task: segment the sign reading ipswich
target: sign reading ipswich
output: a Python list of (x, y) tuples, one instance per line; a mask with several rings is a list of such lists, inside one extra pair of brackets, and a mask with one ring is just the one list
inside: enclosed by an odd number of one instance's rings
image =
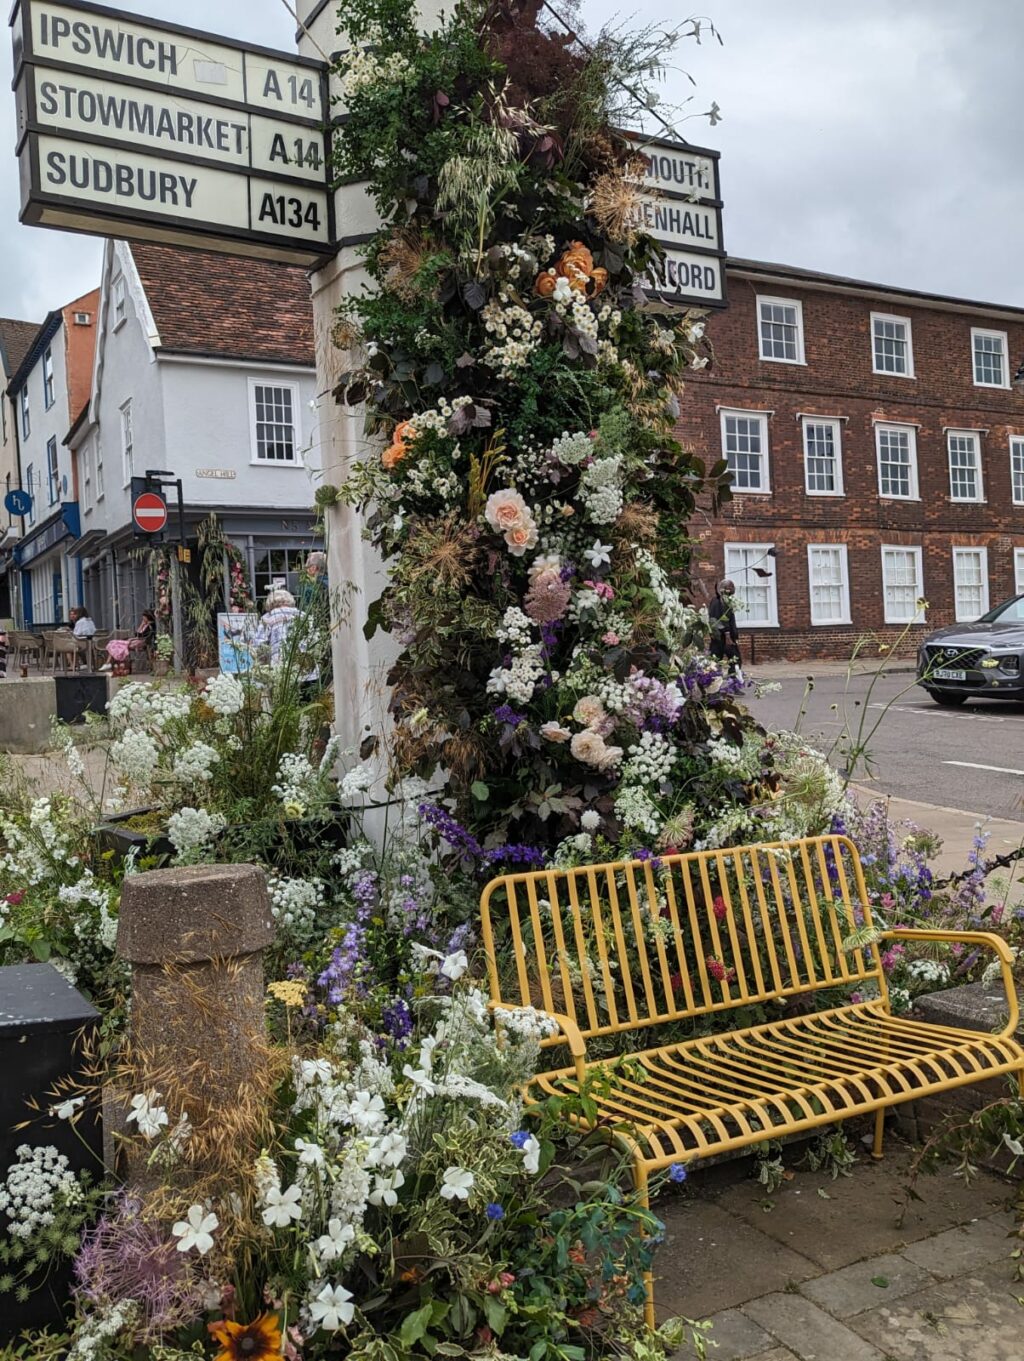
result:
[(639, 223), (663, 248), (665, 253), (661, 267), (652, 273), (650, 293), (663, 301), (688, 307), (723, 308), (727, 305), (718, 152), (659, 137), (633, 137), (647, 162)]
[(326, 69), (322, 64), (74, 0), (16, 0), (12, 18), (23, 222), (167, 244), (202, 245), (255, 257), (314, 264), (334, 253), (333, 202), (328, 191)]

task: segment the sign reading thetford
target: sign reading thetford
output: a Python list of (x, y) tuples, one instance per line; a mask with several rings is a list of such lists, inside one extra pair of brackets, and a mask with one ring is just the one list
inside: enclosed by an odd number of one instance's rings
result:
[(326, 68), (322, 64), (73, 0), (17, 0), (12, 18), (23, 221), (72, 230), (180, 244), (204, 245), (257, 257), (314, 264), (333, 253), (335, 237), (331, 196), (328, 189)]
[(632, 135), (646, 162), (637, 225), (650, 234), (665, 250), (662, 266), (651, 271), (650, 293), (659, 300), (689, 307), (720, 308), (727, 306), (722, 228), (722, 204), (719, 174), (719, 152), (665, 139)]

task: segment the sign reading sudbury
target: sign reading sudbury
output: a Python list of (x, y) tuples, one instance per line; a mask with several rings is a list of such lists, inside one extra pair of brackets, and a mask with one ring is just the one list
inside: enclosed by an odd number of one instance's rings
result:
[(325, 68), (319, 63), (72, 0), (17, 0), (12, 18), (23, 221), (73, 230), (181, 244), (206, 244), (252, 256), (312, 264), (333, 253), (335, 236), (326, 157), (327, 94)]

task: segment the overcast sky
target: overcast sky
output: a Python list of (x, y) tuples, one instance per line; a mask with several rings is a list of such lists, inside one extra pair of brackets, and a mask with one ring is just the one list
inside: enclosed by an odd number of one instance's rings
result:
[[(1018, 90), (1024, 41), (1024, 4), (1017, 0), (819, 0), (705, 0), (725, 43), (682, 44), (675, 57), (698, 80), (692, 110), (719, 103), (724, 119), (714, 130), (696, 118), (679, 126), (688, 140), (721, 149), (726, 246), (731, 253), (988, 301), (1024, 305), (1024, 271), (1019, 266), (1024, 194)], [(9, 43), (0, 39), (0, 147), (0, 314), (35, 320), (98, 283), (100, 244), (92, 239), (19, 226)], [(281, 0), (118, 0), (120, 8), (278, 47), (291, 48), (294, 26)], [(630, 9), (604, 0), (583, 0), (582, 11), (591, 29), (618, 13), (635, 13), (638, 23), (655, 23), (679, 17), (679, 0), (638, 0)], [(662, 92), (668, 105), (691, 91), (678, 73)]]

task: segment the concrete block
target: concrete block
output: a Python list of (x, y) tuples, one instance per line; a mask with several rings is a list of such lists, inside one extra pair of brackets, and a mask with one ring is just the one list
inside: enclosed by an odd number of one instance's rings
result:
[(52, 748), (51, 723), (56, 714), (56, 689), (53, 677), (32, 677), (25, 679), (9, 677), (0, 682), (0, 751), (16, 754), (39, 754)]
[(802, 1294), (833, 1315), (845, 1319), (926, 1287), (935, 1281), (928, 1271), (899, 1254), (885, 1254), (850, 1266), (804, 1283), (800, 1288)]
[(936, 1236), (910, 1245), (904, 1249), (903, 1256), (941, 1280), (968, 1274), (1003, 1258), (1007, 1259), (1015, 1244), (1008, 1235), (1012, 1227), (1012, 1218), (1003, 1212), (947, 1231)]
[(753, 1301), (744, 1306), (743, 1312), (795, 1353), (802, 1361), (884, 1361), (884, 1354), (856, 1333), (800, 1295), (786, 1293), (769, 1295)]
[(750, 1358), (760, 1357), (775, 1344), (773, 1338), (739, 1309), (728, 1309), (711, 1317), (712, 1329), (710, 1339), (714, 1346), (712, 1354), (715, 1361), (746, 1361)]

